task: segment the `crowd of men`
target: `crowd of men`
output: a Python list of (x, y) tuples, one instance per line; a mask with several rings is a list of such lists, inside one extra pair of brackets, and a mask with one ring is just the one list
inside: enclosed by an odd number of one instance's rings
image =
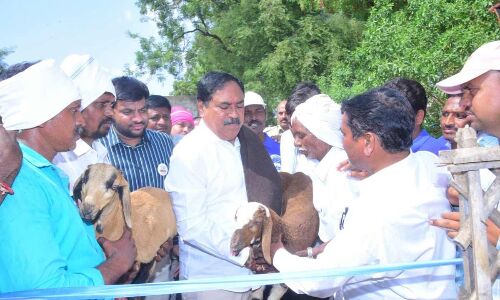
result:
[[(0, 77), (0, 293), (35, 289), (129, 283), (138, 272), (132, 268), (136, 255), (135, 244), (128, 229), (117, 241), (95, 238), (94, 226), (81, 221), (72, 191), (73, 184), (91, 163), (110, 163), (124, 174), (131, 191), (144, 187), (165, 188), (171, 195), (178, 228), (178, 247), (167, 241), (158, 251), (157, 260), (161, 261), (156, 280), (172, 280), (169, 251), (179, 256), (179, 278), (183, 280), (221, 276), (249, 275), (266, 265), (248, 247), (236, 256), (230, 251), (230, 239), (236, 228), (234, 216), (239, 206), (255, 200), (282, 214), (282, 194), (279, 170), (290, 173), (303, 172), (311, 178), (313, 185), (313, 202), (320, 220), (317, 242), (298, 254), (288, 252), (279, 238), (271, 244), (274, 267), (281, 272), (314, 270), (378, 264), (405, 263), (455, 258), (456, 249), (451, 239), (460, 227), (458, 212), (449, 212), (456, 199), (449, 196), (450, 173), (437, 165), (439, 150), (456, 149), (456, 129), (471, 125), (477, 132), (480, 146), (497, 146), (500, 135), (500, 40), (483, 45), (472, 53), (460, 72), (435, 84), (449, 96), (443, 107), (441, 119), (442, 137), (434, 138), (423, 127), (427, 106), (426, 90), (415, 80), (395, 78), (380, 86), (338, 104), (311, 82), (299, 82), (286, 100), (279, 102), (276, 109), (277, 125), (266, 128), (267, 105), (260, 94), (245, 90), (244, 83), (234, 76), (223, 72), (208, 72), (197, 83), (198, 120), (185, 108), (171, 105), (166, 97), (150, 94), (146, 84), (130, 76), (113, 77), (89, 55), (70, 55), (60, 63), (50, 60), (12, 65)], [(312, 298), (361, 299), (457, 299), (457, 288), (454, 265), (313, 280), (305, 278), (286, 283), (295, 293), (308, 295), (287, 294), (290, 299)], [(227, 289), (182, 294), (183, 299), (251, 299), (251, 288)], [(489, 243), (497, 246), (500, 229), (490, 220), (487, 227)]]

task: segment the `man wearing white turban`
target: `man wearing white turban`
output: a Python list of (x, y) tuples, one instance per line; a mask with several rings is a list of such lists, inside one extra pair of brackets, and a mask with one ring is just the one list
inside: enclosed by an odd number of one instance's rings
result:
[(115, 242), (105, 240), (101, 243), (105, 253), (96, 241), (93, 226), (82, 222), (73, 200), (68, 192), (68, 178), (50, 162), (58, 152), (74, 149), (78, 136), (78, 130), (84, 122), (80, 112), (80, 94), (71, 81), (56, 64), (53, 60), (45, 60), (34, 64), (13, 65), (7, 72), (12, 76), (0, 81), (0, 114), (3, 119), (5, 129), (18, 131), (17, 136), (23, 156), (21, 168), (13, 184), (14, 194), (6, 197), (0, 210), (0, 282), (0, 293), (4, 293), (32, 289), (89, 286), (115, 283), (132, 265), (136, 255), (136, 250), (130, 231), (126, 231), (121, 239)]
[(72, 193), (74, 183), (90, 164), (101, 163), (110, 163), (107, 150), (97, 139), (106, 136), (112, 123), (112, 105), (115, 100), (115, 91), (112, 82), (112, 75), (101, 67), (94, 58), (88, 55), (70, 55), (63, 60), (61, 67), (67, 76), (71, 78), (74, 84), (79, 88), (82, 98), (81, 112), (85, 123), (81, 128), (80, 138), (76, 143), (76, 148), (70, 151), (58, 153), (54, 158), (53, 163), (63, 170), (69, 177), (70, 181), (70, 193)]
[(324, 93), (312, 97), (296, 107), (291, 119), (291, 128), (294, 138), (295, 145), (308, 160), (315, 160), (319, 161), (310, 175), (313, 182), (313, 201), (320, 218), (319, 237), (321, 241), (326, 242), (334, 238), (338, 231), (343, 229), (343, 218), (346, 214), (348, 203), (354, 191), (354, 182), (346, 173), (336, 170), (339, 163), (346, 160), (347, 156), (342, 145), (342, 134), (340, 130), (341, 120), (340, 106)]

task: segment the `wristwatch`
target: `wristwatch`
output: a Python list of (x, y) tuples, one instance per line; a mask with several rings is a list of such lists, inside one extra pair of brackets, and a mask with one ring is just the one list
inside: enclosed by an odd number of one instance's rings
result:
[(1, 195), (5, 195), (7, 193), (11, 195), (15, 194), (14, 193), (13, 189), (4, 181), (0, 179), (0, 193)]

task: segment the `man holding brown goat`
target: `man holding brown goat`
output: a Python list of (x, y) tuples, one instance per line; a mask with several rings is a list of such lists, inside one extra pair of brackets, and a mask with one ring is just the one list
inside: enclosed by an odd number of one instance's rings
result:
[(104, 252), (96, 241), (93, 226), (86, 224), (81, 220), (73, 200), (68, 192), (68, 178), (50, 162), (58, 152), (73, 150), (78, 136), (78, 130), (84, 123), (80, 111), (80, 94), (71, 81), (52, 60), (45, 60), (40, 62), (14, 65), (9, 68), (10, 77), (3, 78), (0, 82), (0, 114), (3, 118), (5, 129), (17, 132), (17, 136), (23, 156), (21, 168), (13, 185), (16, 194), (7, 196), (0, 210), (0, 280), (0, 293), (34, 289), (68, 287), (91, 286), (116, 283), (120, 277), (129, 270), (136, 256), (136, 249), (129, 230), (116, 242), (101, 241)]
[[(430, 225), (429, 220), (450, 208), (445, 195), (448, 182), (448, 174), (435, 166), (437, 156), (426, 151), (410, 152), (415, 119), (411, 106), (398, 91), (387, 88), (378, 88), (342, 102), (342, 120), (343, 146), (353, 167), (367, 171), (369, 176), (359, 182), (359, 194), (349, 205), (349, 210), (345, 217), (344, 228), (327, 244), (322, 246), (316, 258), (298, 257), (286, 251), (281, 241), (272, 244), (273, 264), (281, 272), (316, 270), (379, 264), (405, 263), (455, 258), (455, 245), (447, 239), (446, 233)], [(360, 299), (456, 299), (453, 265), (415, 270), (389, 271), (359, 276), (342, 276), (325, 279), (286, 282), (289, 287), (299, 292), (322, 297), (334, 295), (335, 298)]]
[[(244, 118), (244, 89), (242, 81), (229, 74), (220, 72), (208, 72), (198, 83), (198, 109), (203, 118), (200, 124), (180, 141), (174, 149), (171, 162), (171, 169), (165, 181), (165, 187), (171, 194), (179, 232), (180, 262), (180, 279), (203, 278), (222, 275), (226, 276), (247, 275), (252, 272), (244, 266), (249, 258), (250, 249), (245, 249), (237, 256), (231, 255), (230, 240), (236, 226), (234, 219), (237, 208), (244, 203), (265, 199), (267, 206), (281, 213), (281, 196), (279, 176), (267, 152), (255, 133), (246, 127), (242, 126)], [(210, 291), (183, 294), (183, 299), (250, 299), (250, 289), (242, 289)]]

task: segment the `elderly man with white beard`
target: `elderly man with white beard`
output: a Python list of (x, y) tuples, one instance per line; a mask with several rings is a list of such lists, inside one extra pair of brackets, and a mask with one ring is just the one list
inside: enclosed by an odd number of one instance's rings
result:
[[(315, 160), (319, 161), (310, 175), (313, 182), (313, 201), (320, 218), (319, 237), (321, 241), (326, 242), (334, 238), (338, 231), (343, 229), (343, 219), (348, 209), (348, 203), (354, 191), (354, 179), (350, 178), (345, 172), (338, 171), (337, 167), (339, 163), (346, 160), (347, 156), (342, 145), (342, 134), (340, 130), (341, 120), (340, 106), (325, 94), (319, 94), (310, 98), (305, 102), (297, 106), (291, 118), (291, 128), (294, 138), (294, 142), (300, 153), (304, 154), (308, 160)], [(309, 255), (313, 254), (309, 250)]]

